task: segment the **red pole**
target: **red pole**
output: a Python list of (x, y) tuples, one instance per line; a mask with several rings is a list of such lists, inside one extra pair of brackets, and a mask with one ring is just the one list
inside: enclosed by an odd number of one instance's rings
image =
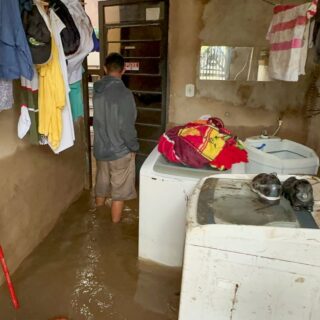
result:
[(4, 273), (9, 290), (11, 299), (14, 307), (15, 309), (19, 309), (19, 303), (12, 283), (7, 265), (5, 261), (4, 255), (1, 245), (0, 247), (0, 262)]

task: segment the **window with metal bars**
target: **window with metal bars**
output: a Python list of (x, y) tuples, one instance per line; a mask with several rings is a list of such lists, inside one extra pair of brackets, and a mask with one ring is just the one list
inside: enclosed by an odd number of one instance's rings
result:
[(231, 48), (227, 47), (201, 46), (200, 65), (200, 80), (228, 80), (229, 78), (230, 65), (231, 55)]

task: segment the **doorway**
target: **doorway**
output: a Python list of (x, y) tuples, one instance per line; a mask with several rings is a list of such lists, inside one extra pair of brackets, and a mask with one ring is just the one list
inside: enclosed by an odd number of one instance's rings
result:
[[(137, 156), (137, 170), (139, 170), (147, 157), (157, 145), (159, 137), (165, 131), (167, 119), (167, 65), (169, 4), (167, 0), (111, 0), (107, 1), (99, 1), (99, 27), (100, 49), (100, 66), (98, 70), (89, 70), (89, 74), (96, 75), (93, 79), (99, 79), (103, 74), (103, 66), (106, 56), (112, 52), (118, 52), (124, 56), (126, 64), (126, 72), (123, 78), (125, 85), (133, 92), (137, 107), (138, 115), (136, 125), (140, 146), (140, 150)], [(89, 122), (92, 127), (92, 113), (91, 109)]]

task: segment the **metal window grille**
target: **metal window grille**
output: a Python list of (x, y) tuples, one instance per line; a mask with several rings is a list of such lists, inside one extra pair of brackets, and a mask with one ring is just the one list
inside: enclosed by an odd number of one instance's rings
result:
[(230, 58), (230, 48), (226, 47), (203, 46), (201, 47), (200, 66), (200, 80), (229, 80)]

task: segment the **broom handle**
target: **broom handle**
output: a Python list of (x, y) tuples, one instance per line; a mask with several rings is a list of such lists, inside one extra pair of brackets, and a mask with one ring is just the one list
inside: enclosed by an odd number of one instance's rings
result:
[(1, 245), (0, 247), (0, 261), (5, 277), (9, 290), (11, 299), (14, 307), (15, 309), (19, 309), (19, 303), (12, 283), (7, 265), (5, 261), (4, 255)]

